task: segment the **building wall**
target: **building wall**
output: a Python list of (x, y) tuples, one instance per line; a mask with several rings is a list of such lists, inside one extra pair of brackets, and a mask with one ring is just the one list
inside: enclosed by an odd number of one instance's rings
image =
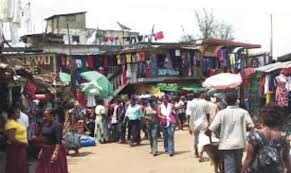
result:
[(86, 27), (86, 15), (84, 14), (76, 14), (78, 15), (62, 16), (57, 16), (52, 18), (48, 20), (47, 19), (48, 25), (48, 30), (46, 31), (56, 34), (60, 34), (62, 29), (63, 29), (67, 28), (67, 24), (69, 24), (69, 28), (72, 29), (85, 29)]

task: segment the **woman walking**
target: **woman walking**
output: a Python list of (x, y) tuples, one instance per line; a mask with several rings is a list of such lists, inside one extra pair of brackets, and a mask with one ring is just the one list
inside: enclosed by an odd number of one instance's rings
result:
[(158, 152), (158, 135), (159, 123), (159, 119), (157, 115), (157, 107), (156, 107), (154, 99), (150, 99), (150, 100), (146, 108), (145, 109), (145, 121), (147, 129), (150, 142), (151, 148), (151, 154), (153, 154), (153, 156), (157, 156)]
[(162, 103), (158, 108), (158, 116), (160, 119), (160, 123), (163, 129), (164, 142), (164, 146), (165, 152), (166, 152), (170, 155), (168, 156), (173, 156), (175, 151), (174, 148), (174, 135), (177, 123), (180, 125), (179, 119), (175, 113), (173, 107), (174, 106), (170, 103), (169, 102), (168, 96), (163, 96)]
[(53, 110), (49, 110), (47, 109), (44, 113), (44, 118), (45, 122), (43, 126), (42, 125), (41, 133), (43, 140), (44, 144), (39, 154), (39, 161), (36, 169), (36, 173), (68, 173), (68, 170), (66, 157), (66, 153), (61, 141), (62, 141), (62, 129), (60, 124), (55, 121), (55, 113)]
[(20, 116), (20, 110), (17, 108), (9, 108), (8, 112), (7, 110), (8, 115), (8, 119), (5, 125), (5, 129), (8, 134), (8, 145), (6, 146), (7, 156), (7, 160), (6, 173), (28, 173), (27, 152), (26, 150), (28, 145), (27, 134), (26, 127), (20, 123), (19, 124), (18, 120)]
[(248, 137), (247, 153), (246, 158), (243, 163), (243, 165), (241, 173), (281, 173), (286, 172), (285, 169), (287, 169), (287, 173), (291, 173), (290, 154), (289, 156), (290, 147), (286, 140), (282, 135), (281, 127), (286, 123), (287, 114), (283, 112), (281, 107), (277, 106), (270, 106), (265, 108), (260, 112), (260, 116), (262, 119), (262, 127), (260, 130), (251, 132)]
[(127, 108), (125, 115), (126, 119), (127, 117), (129, 121), (129, 126), (131, 127), (130, 134), (130, 140), (129, 144), (132, 146), (140, 144), (140, 138), (141, 124), (141, 120), (143, 117), (143, 113), (142, 108), (140, 105), (136, 104), (136, 98), (132, 97), (130, 103), (130, 104)]

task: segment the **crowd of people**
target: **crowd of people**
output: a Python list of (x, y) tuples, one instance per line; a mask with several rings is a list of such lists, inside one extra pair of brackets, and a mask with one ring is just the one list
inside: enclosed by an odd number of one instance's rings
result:
[[(131, 96), (129, 100), (118, 97), (108, 104), (101, 100), (97, 101), (97, 106), (90, 108), (83, 107), (77, 104), (65, 114), (65, 110), (57, 101), (54, 107), (40, 104), (33, 117), (37, 123), (35, 127), (31, 122), (32, 117), (27, 116), (20, 108), (18, 104), (2, 112), (0, 119), (0, 173), (28, 173), (27, 148), (32, 145), (38, 149), (37, 154), (38, 163), (35, 173), (67, 173), (68, 169), (66, 157), (68, 150), (63, 144), (65, 134), (71, 132), (90, 135), (100, 143), (116, 142), (122, 144), (128, 144), (133, 147), (141, 144), (142, 140), (149, 140), (151, 153), (154, 156), (158, 156), (160, 152), (158, 148), (158, 138), (163, 138), (164, 150), (170, 157), (175, 156), (175, 131), (188, 129), (192, 136), (194, 155), (199, 161), (203, 161), (203, 153), (209, 145), (217, 146), (223, 165), (220, 169), (227, 173), (276, 173), (291, 172), (290, 157), (289, 153), (290, 149), (282, 128), (286, 122), (288, 114), (280, 107), (276, 105), (268, 105), (260, 111), (260, 128), (256, 129), (251, 117), (247, 110), (238, 107), (238, 98), (236, 94), (228, 93), (223, 97), (213, 97), (206, 93), (196, 93), (185, 95), (164, 95), (161, 99), (148, 94), (144, 97), (138, 96)], [(243, 160), (244, 150), (247, 155)], [(33, 132), (32, 127), (37, 128)]]
[[(31, 156), (31, 147), (38, 151), (35, 154), (38, 160), (35, 172), (38, 173), (68, 173), (68, 170), (65, 149), (62, 142), (63, 140), (63, 119), (60, 115), (59, 109), (53, 109), (43, 105), (44, 104), (39, 104), (37, 110), (31, 117), (22, 111), (23, 109), (20, 103), (16, 103), (16, 104), (6, 109), (1, 111), (0, 120), (0, 173), (29, 173), (29, 163), (28, 161)], [(38, 122), (35, 124), (32, 122)]]

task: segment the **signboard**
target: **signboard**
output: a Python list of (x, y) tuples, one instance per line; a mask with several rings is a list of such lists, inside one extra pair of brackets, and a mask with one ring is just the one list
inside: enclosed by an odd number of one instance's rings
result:
[(50, 73), (55, 72), (55, 64), (56, 58), (55, 54), (22, 54), (18, 55), (5, 55), (7, 61), (11, 64), (15, 64), (20, 65), (24, 67), (35, 75), (47, 74)]

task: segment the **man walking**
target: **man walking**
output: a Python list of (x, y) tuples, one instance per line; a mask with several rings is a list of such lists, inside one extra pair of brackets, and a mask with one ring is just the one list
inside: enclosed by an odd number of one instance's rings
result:
[(254, 126), (253, 122), (249, 114), (246, 110), (242, 109), (237, 106), (237, 95), (231, 94), (226, 94), (226, 101), (228, 105), (226, 109), (219, 111), (215, 117), (207, 132), (208, 135), (217, 130), (220, 130), (219, 140), (220, 138), (219, 146), (219, 150), (221, 150), (223, 154), (224, 160), (224, 165), (225, 173), (240, 173), (241, 167), (241, 162), (246, 139), (247, 135), (246, 134), (247, 128), (253, 128)]
[(199, 137), (200, 133), (203, 132), (203, 135), (207, 129), (208, 125), (207, 117), (209, 113), (209, 105), (207, 101), (205, 100), (203, 95), (200, 94), (202, 93), (195, 93), (194, 97), (195, 97), (189, 104), (188, 111), (186, 111), (190, 114), (189, 121), (189, 132), (194, 135), (194, 145), (195, 155), (198, 159), (200, 157), (199, 150), (198, 151)]

